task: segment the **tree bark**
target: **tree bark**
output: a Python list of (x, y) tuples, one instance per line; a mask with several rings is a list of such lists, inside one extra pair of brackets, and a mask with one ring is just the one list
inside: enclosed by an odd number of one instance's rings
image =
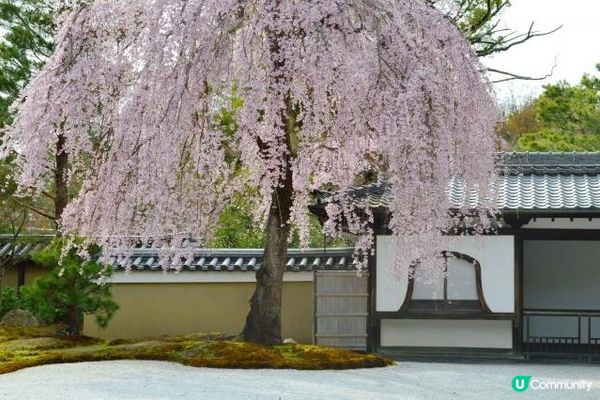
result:
[[(274, 186), (267, 222), (266, 233), (266, 240), (262, 265), (256, 275), (256, 289), (250, 301), (250, 310), (247, 316), (245, 326), (240, 336), (243, 340), (266, 344), (276, 344), (281, 342), (281, 312), (283, 281), (283, 276), (287, 259), (287, 248), (290, 231), (289, 221), (293, 202), (293, 176), (291, 168), (293, 153), (291, 138), (295, 133), (296, 125), (296, 117), (291, 96), (288, 90), (283, 99), (280, 112), (283, 132), (281, 138), (275, 139), (275, 143), (263, 143), (259, 137), (258, 143), (262, 156), (266, 160), (270, 157), (269, 146), (276, 146), (281, 151), (282, 165), (281, 175)], [(267, 33), (270, 46), (270, 51), (273, 64), (273, 84), (271, 88), (275, 94), (288, 84), (285, 70), (285, 60), (281, 55), (280, 41), (285, 33), (269, 29)], [(270, 6), (274, 21), (278, 19), (282, 0), (272, 0)]]
[(287, 259), (287, 248), (290, 231), (289, 221), (293, 202), (293, 174), (291, 168), (291, 158), (293, 153), (291, 143), (291, 137), (294, 132), (296, 121), (291, 99), (288, 95), (285, 101), (285, 108), (282, 112), (282, 121), (285, 128), (284, 143), (285, 151), (283, 156), (283, 171), (278, 183), (273, 192), (266, 228), (266, 241), (262, 264), (256, 275), (256, 289), (250, 301), (250, 310), (247, 316), (245, 327), (241, 334), (242, 340), (266, 344), (276, 344), (281, 342), (281, 315), (283, 276)]
[(81, 332), (83, 328), (83, 313), (75, 307), (70, 307), (65, 317), (66, 328), (67, 332), (70, 336), (80, 336)]
[[(66, 139), (63, 134), (59, 134), (56, 143), (56, 155), (55, 153), (56, 160), (54, 173), (56, 192), (54, 201), (55, 211), (55, 219), (58, 229), (58, 224), (60, 224), (61, 217), (69, 201), (67, 176), (68, 160), (68, 154), (65, 149)], [(60, 236), (60, 232), (57, 228), (57, 236)]]
[(281, 342), (281, 313), (283, 278), (287, 256), (287, 247), (290, 228), (288, 223), (292, 201), (292, 182), (291, 173), (288, 168), (282, 187), (274, 192), (267, 224), (267, 231), (263, 262), (256, 276), (256, 289), (250, 301), (250, 310), (247, 316), (245, 327), (241, 334), (242, 340), (266, 344), (276, 344)]

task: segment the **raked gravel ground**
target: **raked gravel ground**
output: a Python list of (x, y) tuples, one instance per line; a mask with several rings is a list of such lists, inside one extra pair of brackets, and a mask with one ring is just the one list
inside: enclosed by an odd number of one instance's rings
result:
[[(0, 376), (0, 399), (65, 400), (194, 399), (359, 399), (363, 400), (396, 399), (429, 399), (433, 400), (456, 399), (462, 400), (529, 399), (600, 399), (600, 366), (586, 365), (491, 364), (425, 363), (401, 362), (394, 366), (385, 368), (342, 371), (250, 370), (211, 369), (187, 367), (172, 363), (145, 361), (109, 361), (103, 362), (40, 366)], [(523, 393), (514, 393), (511, 387), (511, 380), (516, 375), (531, 375), (535, 378), (589, 380), (593, 383), (591, 391), (529, 390)]]

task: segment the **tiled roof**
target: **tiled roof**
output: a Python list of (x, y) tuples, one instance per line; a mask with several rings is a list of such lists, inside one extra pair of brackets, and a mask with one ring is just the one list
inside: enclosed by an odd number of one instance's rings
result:
[[(263, 261), (263, 249), (194, 249), (194, 256), (187, 259), (181, 259), (175, 262), (169, 261), (166, 269), (189, 271), (258, 271)], [(288, 249), (288, 259), (286, 263), (286, 271), (341, 270), (355, 270), (356, 266), (352, 256), (353, 248), (333, 248), (331, 249)], [(141, 270), (162, 271), (165, 260), (160, 259), (158, 249), (136, 249), (131, 257), (112, 257), (109, 262), (116, 270)]]
[[(116, 270), (124, 270), (129, 269), (133, 271), (139, 270), (162, 271), (165, 264), (168, 270), (207, 271), (258, 271), (263, 261), (263, 249), (207, 249), (197, 248), (193, 250), (194, 257), (175, 261), (162, 259), (159, 254), (162, 249), (145, 247), (134, 249), (131, 257), (110, 257), (109, 264)], [(286, 271), (340, 270), (356, 270), (356, 265), (352, 256), (354, 248), (333, 248), (329, 249), (288, 249), (288, 258), (286, 264)], [(8, 255), (14, 250), (16, 256), (23, 257), (43, 248), (50, 242), (52, 236), (36, 237), (23, 236), (14, 246), (11, 236), (0, 235), (0, 257)]]
[[(574, 210), (600, 210), (600, 153), (498, 153), (496, 163), (499, 175), (495, 183), (497, 193), (496, 206), (503, 210), (541, 210), (563, 211)], [(380, 182), (353, 188), (350, 193), (357, 203), (367, 201), (370, 207), (376, 209), (385, 209), (392, 201), (388, 183)], [(461, 185), (456, 180), (449, 183), (449, 208), (460, 208), (463, 197)], [(477, 205), (476, 195), (466, 197), (467, 205), (473, 207)], [(319, 201), (327, 202), (327, 194), (322, 194)]]
[(501, 174), (517, 175), (521, 174), (532, 175), (600, 175), (600, 152), (579, 153), (549, 152), (511, 152), (509, 153), (497, 153), (496, 165)]
[[(496, 190), (496, 205), (498, 209), (509, 210), (581, 210), (600, 209), (600, 175), (550, 174), (535, 174), (523, 175), (500, 175), (495, 182)], [(460, 185), (455, 184), (450, 187), (450, 203), (452, 207), (461, 207), (461, 192)], [(477, 205), (477, 200), (472, 196), (467, 199), (469, 206), (473, 207)]]
[(51, 240), (52, 236), (47, 235), (39, 236), (30, 236), (20, 237), (15, 241), (11, 235), (0, 235), (0, 257), (7, 257), (12, 254), (15, 257), (22, 257), (26, 256), (32, 252), (43, 249)]

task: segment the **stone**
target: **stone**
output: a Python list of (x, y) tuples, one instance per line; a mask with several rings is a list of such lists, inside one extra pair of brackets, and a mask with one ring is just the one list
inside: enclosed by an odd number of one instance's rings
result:
[(0, 322), (0, 325), (18, 327), (26, 327), (39, 326), (38, 320), (28, 311), (17, 309), (8, 312)]
[(283, 344), (297, 344), (297, 341), (292, 338), (287, 338), (283, 340)]

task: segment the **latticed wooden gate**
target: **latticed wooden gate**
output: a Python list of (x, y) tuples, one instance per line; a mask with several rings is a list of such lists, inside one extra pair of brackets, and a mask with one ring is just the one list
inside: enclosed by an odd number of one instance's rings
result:
[(321, 345), (346, 348), (354, 350), (366, 351), (367, 346), (368, 293), (368, 273), (363, 272), (360, 278), (355, 271), (316, 271), (315, 276), (315, 343)]

